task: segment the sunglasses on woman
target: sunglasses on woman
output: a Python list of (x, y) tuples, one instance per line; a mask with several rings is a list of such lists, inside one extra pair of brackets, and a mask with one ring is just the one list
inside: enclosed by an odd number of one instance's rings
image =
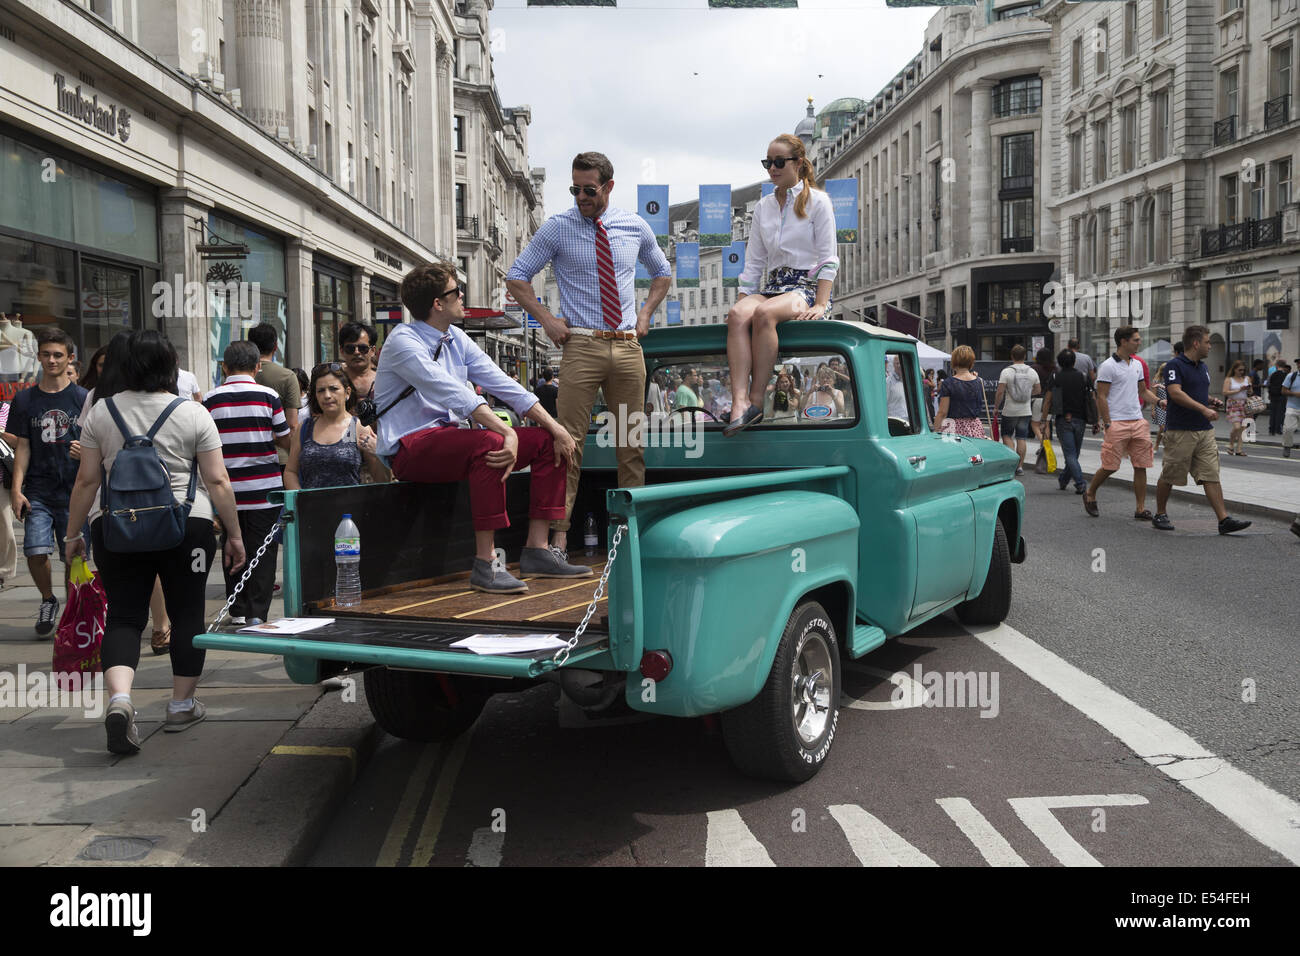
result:
[(312, 369), (311, 376), (314, 377), (318, 375), (346, 373), (345, 367), (342, 363), (336, 362), (326, 362), (319, 364)]
[(797, 162), (798, 160), (794, 157), (776, 157), (772, 158), (765, 158), (760, 160), (761, 166), (766, 170), (774, 166), (778, 169), (783, 169), (787, 162)]
[(352, 343), (341, 346), (342, 351), (347, 354), (356, 354), (365, 355), (371, 350), (372, 346), (361, 343)]
[(586, 185), (581, 187), (575, 185), (569, 187), (570, 194), (577, 197), (580, 193), (589, 198), (596, 197), (599, 193), (599, 188), (590, 185)]

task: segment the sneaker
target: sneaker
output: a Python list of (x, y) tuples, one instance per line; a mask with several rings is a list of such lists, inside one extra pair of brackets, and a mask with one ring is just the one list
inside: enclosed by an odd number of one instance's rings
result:
[(107, 740), (107, 749), (112, 753), (126, 755), (138, 753), (140, 749), (140, 738), (135, 722), (135, 710), (128, 700), (119, 700), (109, 704), (105, 718), (105, 725)]
[(245, 616), (231, 616), (227, 618), (230, 625), (240, 627), (247, 626), (248, 622)]
[(1095, 498), (1090, 500), (1085, 496), (1083, 502), (1084, 509), (1087, 514), (1092, 517), (1099, 517), (1099, 509)]
[(191, 708), (177, 712), (167, 711), (163, 729), (166, 733), (178, 733), (203, 720), (206, 715), (206, 707), (195, 697)]
[(566, 562), (566, 555), (557, 548), (525, 548), (521, 551), (520, 566), (520, 573), (532, 577), (575, 578), (592, 576), (592, 569), (584, 565), (573, 565)]
[(1015, 476), (1019, 477), (1024, 475), (1024, 469), (1021, 467), (1017, 467), (1015, 471)]
[(472, 589), (490, 593), (522, 593), (528, 591), (527, 585), (513, 576), (503, 567), (494, 567), (493, 562), (475, 557), (469, 583)]
[(50, 635), (54, 629), (58, 617), (59, 605), (57, 598), (51, 597), (43, 600), (39, 608), (38, 619), (35, 626), (35, 633), (39, 636), (46, 637)]
[(1152, 526), (1157, 529), (1166, 531), (1175, 530), (1174, 526), (1166, 513), (1160, 513), (1155, 515), (1152, 521)]
[(1253, 522), (1227, 516), (1218, 523), (1218, 531), (1221, 536), (1245, 529), (1250, 526)]

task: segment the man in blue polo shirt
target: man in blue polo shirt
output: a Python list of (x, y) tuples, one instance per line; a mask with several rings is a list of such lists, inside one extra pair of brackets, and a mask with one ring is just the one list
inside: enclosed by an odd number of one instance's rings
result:
[(1231, 517), (1226, 510), (1220, 481), (1219, 456), (1213, 425), (1219, 414), (1210, 406), (1222, 407), (1222, 401), (1209, 399), (1210, 376), (1204, 362), (1210, 351), (1210, 332), (1204, 325), (1192, 325), (1183, 332), (1183, 353), (1175, 356), (1167, 365), (1164, 373), (1168, 399), (1166, 442), (1162, 472), (1157, 485), (1157, 512), (1152, 524), (1158, 530), (1173, 530), (1174, 526), (1166, 513), (1166, 505), (1174, 485), (1186, 485), (1188, 473), (1204, 488), (1205, 495), (1219, 520), (1219, 534), (1227, 534), (1247, 528), (1252, 522)]

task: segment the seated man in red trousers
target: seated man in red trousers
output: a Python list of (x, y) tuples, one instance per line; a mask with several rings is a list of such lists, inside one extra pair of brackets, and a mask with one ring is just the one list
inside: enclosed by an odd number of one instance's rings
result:
[[(549, 522), (564, 518), (567, 468), (575, 450), (574, 439), (544, 409), (537, 398), (503, 371), (453, 322), (464, 318), (463, 292), (452, 265), (437, 262), (413, 269), (402, 281), (401, 299), (416, 321), (398, 326), (386, 337), (374, 385), (376, 406), (379, 413), (377, 451), (400, 480), (416, 482), (468, 481), (477, 548), (470, 580), (472, 588), (493, 593), (524, 592), (527, 586), (494, 561), (494, 531), (508, 526), (505, 483), (511, 471), (531, 466), (529, 530), (520, 561), (520, 575), (539, 577), (583, 577), (592, 575), (589, 567), (567, 564), (560, 550), (548, 547)], [(522, 418), (530, 419), (543, 427), (513, 429), (492, 413), (475, 386), (505, 402)], [(461, 429), (461, 420), (476, 426)]]

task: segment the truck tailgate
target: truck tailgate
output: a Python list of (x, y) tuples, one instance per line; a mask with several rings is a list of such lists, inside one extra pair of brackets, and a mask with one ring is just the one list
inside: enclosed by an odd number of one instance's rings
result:
[[(262, 635), (242, 633), (202, 633), (195, 638), (196, 648), (250, 652), (363, 665), (385, 665), (399, 668), (502, 677), (534, 678), (553, 668), (554, 650), (484, 655), (450, 645), (463, 638), (482, 633), (516, 635), (548, 633), (567, 641), (572, 635), (572, 628), (547, 631), (541, 628), (515, 628), (406, 620), (337, 619), (329, 625), (299, 635)], [(607, 651), (608, 634), (588, 629), (569, 657), (570, 665)]]

